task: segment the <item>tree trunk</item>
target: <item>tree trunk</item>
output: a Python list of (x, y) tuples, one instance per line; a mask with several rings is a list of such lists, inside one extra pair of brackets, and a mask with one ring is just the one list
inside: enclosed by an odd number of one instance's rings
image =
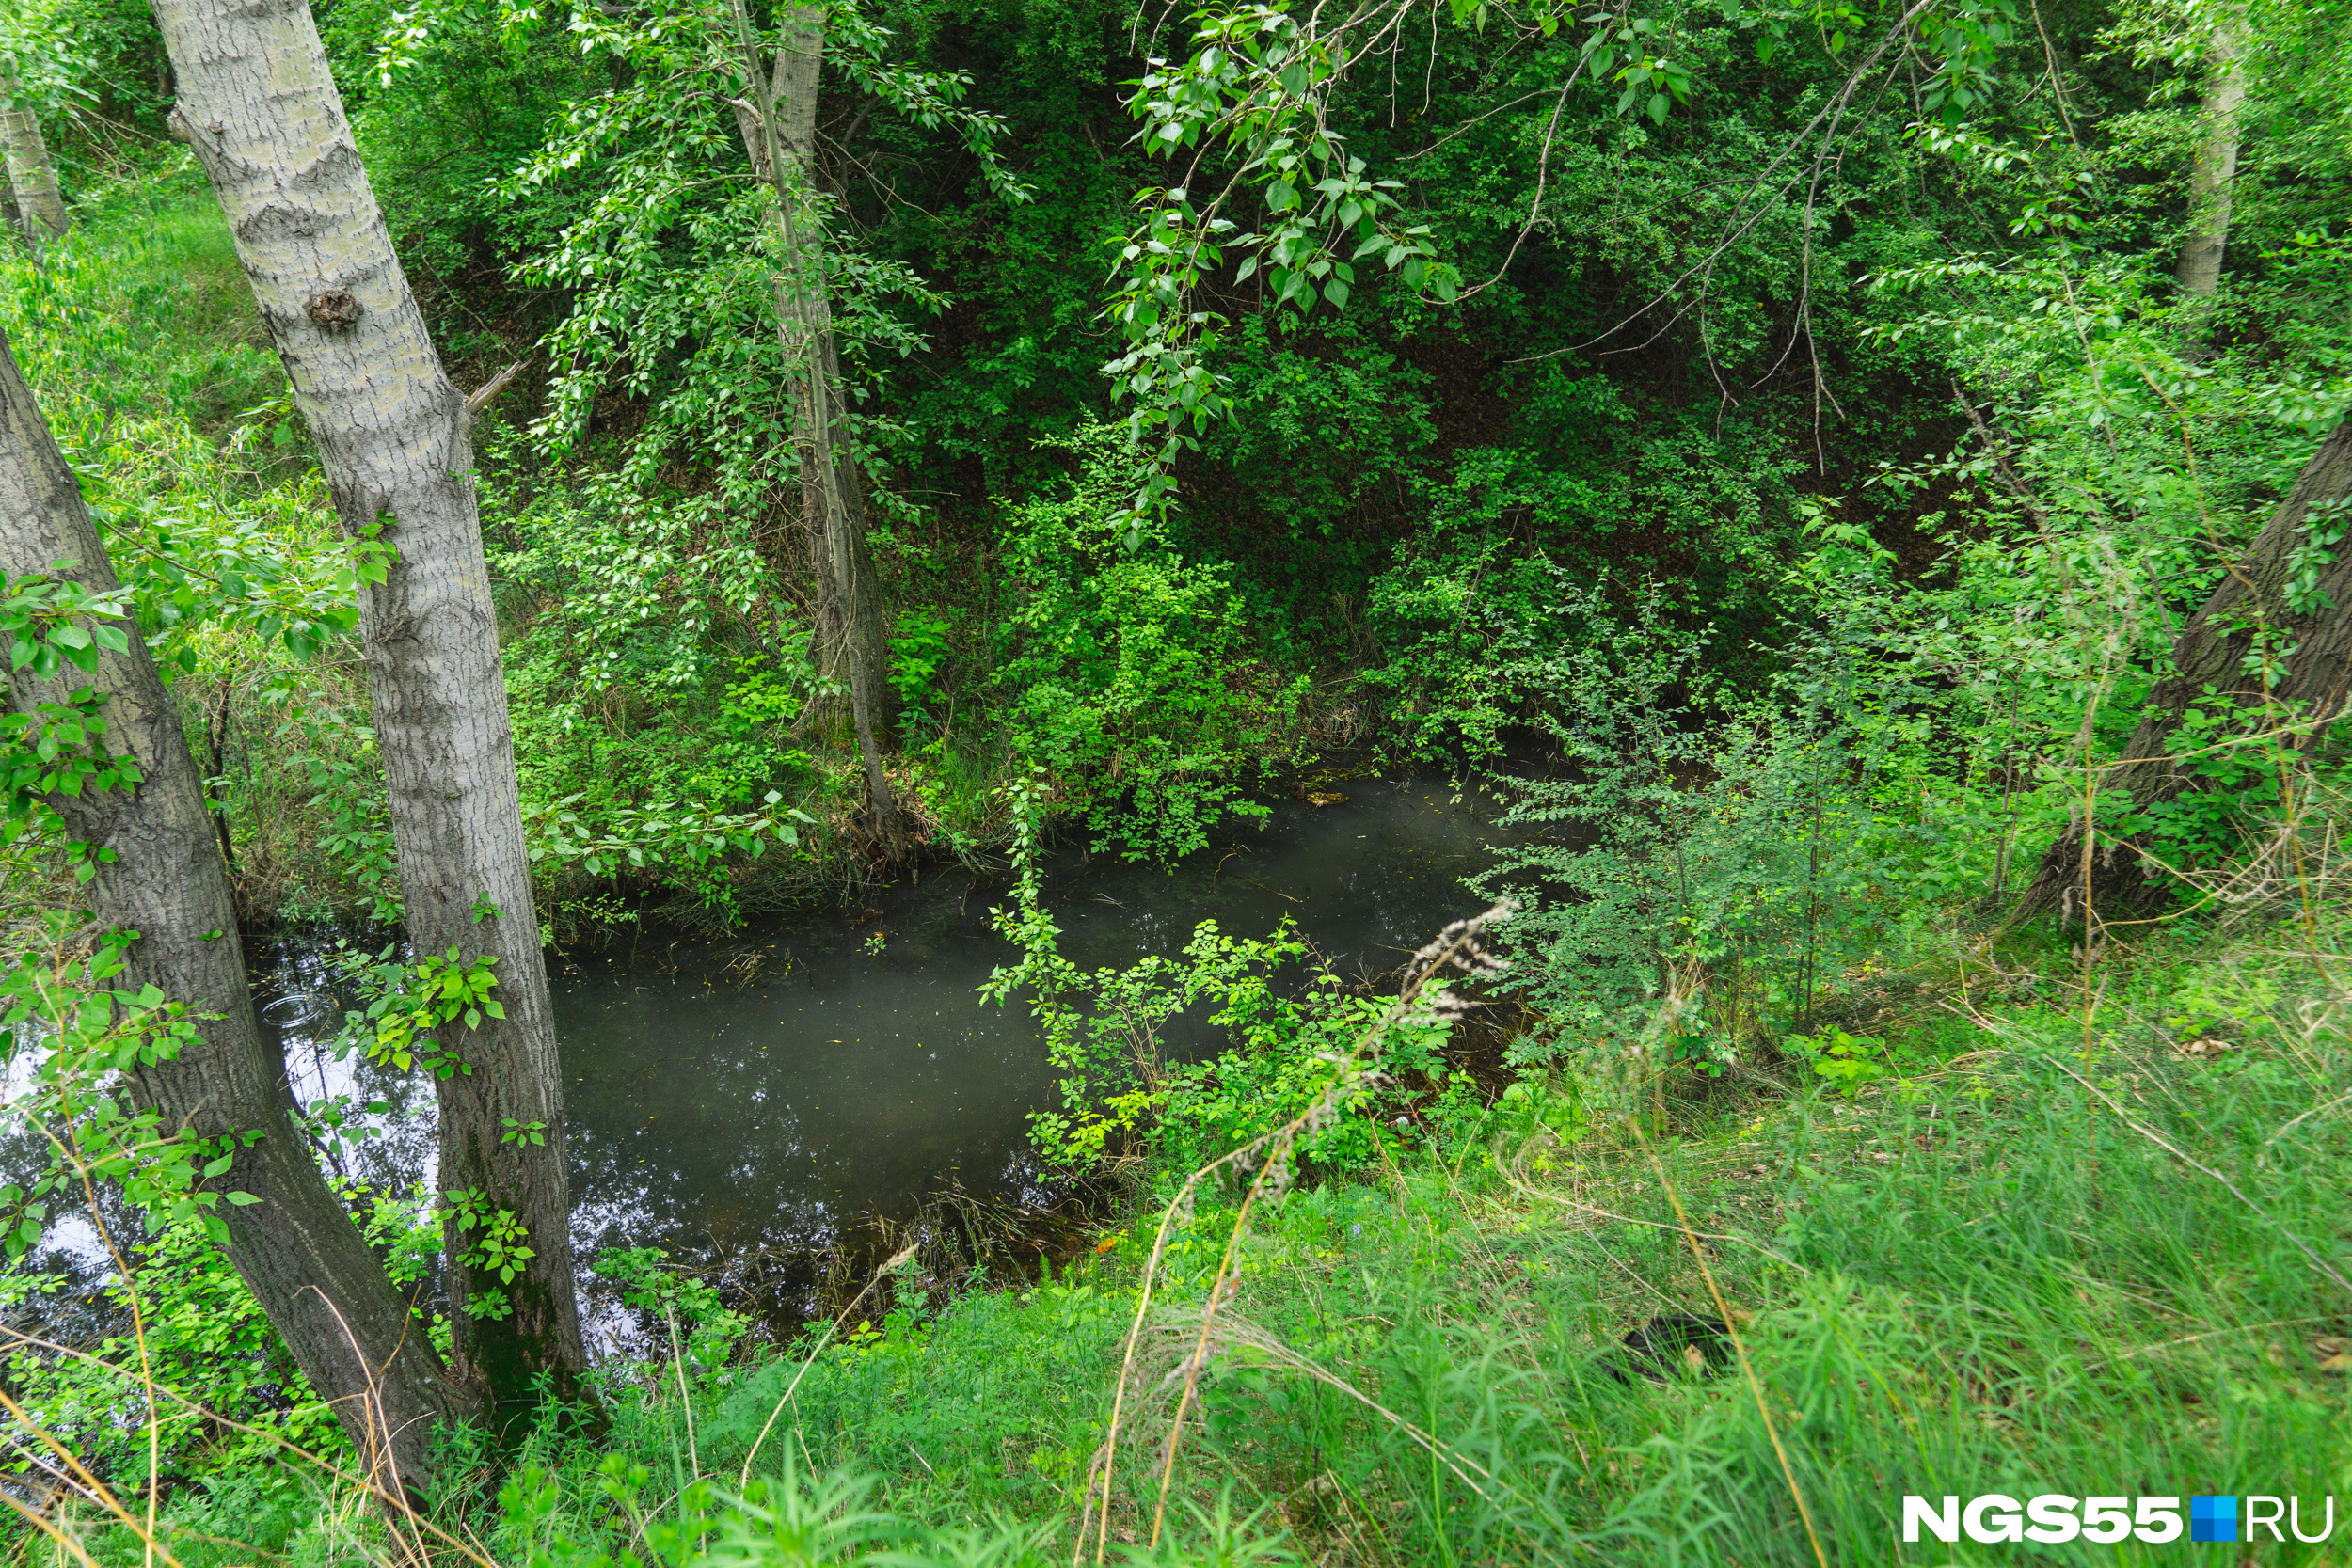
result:
[(2208, 300), (2217, 289), (2230, 227), (2245, 87), (2243, 69), (2247, 19), (2243, 3), (2226, 7), (2211, 36), (2204, 95), (2203, 135), (2196, 150), (2190, 179), (2189, 225), (2175, 276), (2181, 290), (2196, 301)]
[[(442, 1043), (469, 1069), (438, 1081), (440, 1187), (477, 1190), (525, 1226), (532, 1257), (511, 1285), (461, 1260), (472, 1243), (453, 1205), (444, 1209), (457, 1375), (500, 1431), (536, 1403), (541, 1379), (559, 1399), (581, 1398), (585, 1359), (574, 1295), (560, 1064), (519, 813), (513, 739), (471, 470), (465, 402), (445, 375), (373, 199), (305, 0), (158, 0), (155, 8), (182, 93), (174, 113), (214, 183), (257, 299), (320, 454), (342, 527), (355, 535), (382, 524), (400, 555), (385, 580), (361, 591), (361, 627), (394, 834), (406, 929), (418, 956), (493, 957), (505, 1017), (471, 1032), (451, 1024)], [(539, 1130), (545, 1143), (504, 1136), (510, 1125)], [(467, 1313), (504, 1299), (504, 1316)]]
[(21, 84), (11, 75), (0, 75), (0, 151), (4, 151), (8, 180), (24, 230), (38, 253), (40, 247), (64, 236), (71, 225), (37, 117), (23, 98)]
[(905, 852), (898, 821), (876, 737), (889, 719), (887, 668), (879, 580), (867, 545), (862, 477), (853, 450), (831, 316), (822, 214), (817, 199), (816, 121), (824, 36), (824, 8), (808, 3), (789, 6), (782, 13), (783, 40), (770, 79), (762, 81), (745, 14), (739, 0), (736, 21), (747, 53), (744, 81), (751, 103), (739, 108), (739, 126), (756, 173), (770, 183), (777, 198), (770, 213), (780, 263), (772, 293), (794, 397), (794, 432), (804, 517), (810, 520), (820, 578), (818, 629), (826, 673), (847, 675), (855, 730), (871, 798), (875, 838), (894, 862)]
[[(2335, 520), (2323, 526), (2341, 531), (2346, 518), (2338, 509), (2352, 496), (2352, 420), (2338, 426), (2302, 469), (2294, 487), (2236, 565), (2175, 641), (2172, 673), (2159, 684), (2122, 759), (2101, 781), (2101, 795), (2128, 797), (2141, 811), (2194, 788), (2200, 777), (2171, 761), (2172, 736), (2190, 708), (2241, 713), (2245, 725), (2282, 722), (2290, 715), (2310, 732), (2344, 713), (2352, 678), (2352, 536), (2339, 538), (2303, 610), (2289, 605), (2286, 588), (2314, 510)], [(2129, 839), (2104, 838), (2078, 820), (2053, 845), (2020, 906), (2021, 914), (2054, 909), (2070, 920), (2146, 908), (2162, 895)], [(2265, 658), (2246, 669), (2259, 635), (2270, 649), (2292, 649), (2283, 665)]]
[[(315, 1388), (334, 1405), (372, 1482), (389, 1496), (431, 1479), (426, 1444), (434, 1423), (459, 1416), (464, 1406), (429, 1346), (424, 1324), (399, 1295), (288, 1119), (290, 1089), (257, 1032), (229, 887), (184, 733), (151, 655), (134, 630), (128, 654), (105, 654), (92, 677), (75, 670), (43, 684), (19, 672), (10, 697), (20, 712), (86, 683), (106, 694), (104, 740), (111, 751), (135, 756), (144, 780), (134, 791), (54, 797), (49, 802), (77, 838), (116, 853), (88, 884), (96, 914), (108, 927), (140, 933), (127, 954), (134, 983), (149, 983), (199, 1015), (218, 1015), (178, 1056), (132, 1075), (135, 1101), (202, 1138), (260, 1130), (262, 1139), (237, 1152), (226, 1184), (262, 1199), (257, 1205), (223, 1205), (230, 1260)], [(62, 573), (95, 589), (117, 585), (89, 515), (4, 340), (0, 336), (0, 568), (12, 579), (72, 562)]]

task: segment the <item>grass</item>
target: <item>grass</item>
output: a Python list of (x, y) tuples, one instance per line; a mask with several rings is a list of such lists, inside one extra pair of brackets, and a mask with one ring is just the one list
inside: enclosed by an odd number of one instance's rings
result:
[[(61, 401), (90, 404), (90, 413), (183, 419), (214, 442), (223, 441), (251, 409), (287, 393), (285, 377), (256, 309), (217, 202), (193, 166), (103, 194), (84, 215), (73, 236), (48, 257), (44, 273), (16, 260), (8, 267), (13, 307), (10, 332), (29, 376), (49, 394), (43, 405), (56, 422)], [(276, 469), (261, 477), (278, 483), (297, 476), (309, 460), (307, 439), (294, 420), (284, 446), (265, 446), (260, 452)]]
[[(2086, 1050), (2081, 1013), (2017, 970), (1910, 975), (1905, 1015), (1870, 1021), (1901, 1070), (1846, 1094), (1790, 1061), (1667, 1097), (1667, 1125), (1619, 1114), (1598, 1078), (1557, 1077), (1548, 1097), (1440, 1099), (1373, 1162), (1259, 1209), (1175, 1466), (1171, 1524), (1150, 1548), (1168, 1402), (1126, 1431), (1105, 1559), (1406, 1564), (1581, 1560), (1650, 1564), (2131, 1562), (2180, 1558), (2182, 1547), (1901, 1544), (1903, 1495), (2300, 1496), (2309, 1530), (2326, 1496), (2352, 1491), (2345, 1369), (2352, 1307), (2335, 1281), (2352, 1162), (2352, 1071), (2333, 961), (2257, 930), (2171, 936), (2112, 966)], [(1145, 1202), (1077, 1266), (1041, 1280), (898, 1278), (826, 1347), (680, 1370), (663, 1362), (607, 1369), (616, 1427), (603, 1443), (538, 1439), (495, 1502), (460, 1485), (447, 1501), (498, 1561), (605, 1561), (623, 1549), (674, 1562), (746, 1553), (767, 1562), (846, 1560), (885, 1544), (930, 1561), (1069, 1560), (1077, 1500), (1101, 1438), (1158, 1211)], [(1161, 1387), (1196, 1338), (1237, 1196), (1211, 1189), (1175, 1232), (1139, 1341), (1137, 1389)], [(1716, 1290), (1733, 1309), (1743, 1355), (1717, 1374), (1619, 1379), (1610, 1349), (1627, 1330), (1668, 1310), (1712, 1314)], [(299, 1562), (367, 1554), (371, 1523), (310, 1497), (286, 1470), (264, 1549)], [(215, 1502), (246, 1482), (219, 1477), (188, 1491), (179, 1516), (235, 1542)], [(793, 1386), (753, 1469), (750, 1504), (729, 1502), (755, 1440)], [(778, 1544), (773, 1513), (810, 1513), (803, 1558)], [(2254, 1560), (2322, 1564), (2341, 1552), (2287, 1541)], [(119, 1528), (93, 1542), (99, 1560), (129, 1561), (136, 1544)], [(183, 1562), (249, 1560), (198, 1543)]]

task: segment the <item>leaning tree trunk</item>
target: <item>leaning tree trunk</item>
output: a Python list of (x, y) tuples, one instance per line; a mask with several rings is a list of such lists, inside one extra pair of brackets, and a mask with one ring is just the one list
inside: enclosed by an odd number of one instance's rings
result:
[(2204, 94), (2203, 135), (2197, 147), (2190, 178), (2189, 226), (2175, 276), (2179, 286), (2202, 309), (2217, 289), (2230, 228), (2245, 87), (2243, 64), (2247, 21), (2243, 4), (2227, 6), (2212, 33)]
[[(262, 1201), (223, 1207), (230, 1260), (315, 1388), (334, 1406), (372, 1483), (389, 1497), (432, 1479), (427, 1444), (434, 1423), (457, 1417), (464, 1406), (427, 1342), (424, 1323), (399, 1295), (291, 1124), (283, 1068), (258, 1036), (227, 879), (177, 708), (135, 629), (127, 654), (104, 653), (93, 676), (75, 670), (45, 683), (16, 673), (10, 698), (21, 713), (87, 683), (105, 695), (103, 741), (112, 752), (135, 757), (143, 781), (130, 791), (53, 797), (48, 802), (76, 837), (114, 855), (99, 863), (89, 889), (96, 914), (107, 927), (139, 933), (126, 954), (132, 974), (209, 1021), (177, 1056), (132, 1074), (133, 1095), (171, 1127), (207, 1138), (259, 1132), (260, 1139), (237, 1151), (225, 1183)], [(117, 584), (77, 485), (0, 335), (0, 568), (10, 579), (55, 570), (95, 590)]]
[(389, 242), (305, 0), (157, 0), (155, 9), (182, 93), (173, 117), (213, 181), (248, 278), (318, 449), (342, 527), (356, 536), (381, 525), (399, 554), (386, 579), (361, 591), (361, 628), (392, 822), (406, 928), (417, 955), (495, 958), (504, 1021), (444, 1029), (444, 1045), (467, 1069), (438, 1081), (440, 1188), (477, 1191), (523, 1224), (532, 1256), (512, 1284), (465, 1260), (476, 1239), (454, 1203), (444, 1209), (456, 1372), (500, 1431), (536, 1402), (542, 1378), (557, 1398), (582, 1398), (583, 1349), (575, 1299), (558, 1047), (528, 871), (496, 617), (471, 483), (467, 404), (446, 377)]
[(0, 75), (0, 152), (5, 154), (7, 175), (24, 231), (36, 249), (66, 235), (71, 223), (36, 115), (24, 100), (21, 84), (14, 76)]
[(887, 669), (879, 580), (867, 544), (862, 477), (854, 454), (830, 309), (822, 217), (816, 193), (816, 119), (824, 37), (824, 8), (800, 3), (783, 10), (783, 40), (770, 79), (761, 75), (741, 0), (737, 0), (736, 20), (746, 53), (744, 82), (751, 103), (739, 110), (739, 125), (756, 173), (771, 183), (776, 198), (771, 210), (779, 263), (772, 293), (794, 396), (794, 433), (804, 517), (811, 520), (819, 573), (818, 629), (827, 669), (846, 673), (857, 738), (869, 787), (877, 840), (892, 861), (903, 854), (900, 826), (876, 736), (888, 716)]
[[(2292, 721), (2305, 737), (2344, 712), (2352, 677), (2352, 537), (2340, 538), (2317, 580), (2317, 594), (2300, 595), (2302, 610), (2287, 602), (2288, 578), (2315, 512), (2335, 517), (2331, 531), (2343, 528), (2341, 506), (2352, 498), (2352, 420), (2340, 424), (2303, 468), (2287, 499), (2174, 643), (2172, 673), (2158, 684), (2122, 759), (2099, 783), (2101, 796), (2129, 799), (2139, 811), (2173, 799), (2196, 785), (2199, 775), (2171, 760), (2173, 736), (2192, 707), (2238, 715), (2240, 728)], [(2129, 839), (2100, 836), (2096, 825), (2076, 820), (2051, 848), (2021, 903), (2020, 913), (2051, 910), (2095, 926), (2102, 915), (2144, 909), (2162, 895)], [(2248, 662), (2259, 636), (2270, 649), (2292, 649), (2282, 667), (2266, 658)]]

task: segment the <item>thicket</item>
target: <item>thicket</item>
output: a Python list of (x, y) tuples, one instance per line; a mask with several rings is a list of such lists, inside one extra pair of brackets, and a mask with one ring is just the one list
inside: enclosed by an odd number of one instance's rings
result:
[[(1686, 80), (1708, 83), (1661, 123), (1584, 81), (1543, 107), (1562, 41), (1523, 49), (1515, 30), (1434, 29), (1409, 118), (1401, 88), (1361, 73), (1333, 88), (1325, 119), (1439, 251), (1454, 304), (1382, 273), (1308, 314), (1269, 303), (1263, 277), (1208, 284), (1200, 303), (1231, 320), (1210, 355), (1228, 408), (1176, 462), (1177, 500), (1142, 548), (1089, 430), (1108, 412), (1097, 301), (1132, 198), (1175, 167), (1133, 144), (1120, 101), (1137, 44), (1122, 11), (882, 9), (859, 22), (824, 103), (846, 236), (837, 306), (875, 507), (873, 541), (891, 609), (898, 772), (932, 853), (999, 846), (1009, 826), (993, 787), (1041, 761), (1092, 835), (1164, 856), (1246, 798), (1253, 769), (1369, 740), (1432, 765), (1485, 758), (1541, 704), (1523, 669), (1572, 641), (1559, 590), (1661, 594), (1678, 626), (1717, 625), (1719, 657), (1752, 674), (1784, 638), (1785, 572), (1821, 496), (1925, 571), (1940, 501), (1863, 483), (1876, 464), (1938, 455), (1963, 434), (1947, 351), (1887, 286), (1992, 235), (1962, 293), (2016, 293), (2051, 247), (2002, 239), (2020, 199), (2069, 216), (2084, 256), (2161, 247), (2184, 109), (2146, 98), (2186, 78), (2103, 46), (2098, 12), (2048, 19), (2067, 68), (2051, 88), (1942, 141), (1883, 118), (1843, 142), (1809, 203), (1756, 202), (1722, 170), (1769, 167), (1843, 81), (1837, 52), (1758, 49), (1755, 27), (1692, 17), (1676, 24)], [(630, 29), (602, 17), (351, 4), (326, 8), (321, 24), (372, 180), (459, 383), (524, 362), (477, 443), (530, 790), (632, 848), (676, 840), (678, 809), (753, 814), (772, 787), (814, 821), (812, 853), (682, 878), (675, 911), (732, 913), (856, 872), (840, 836), (857, 791), (809, 645), (814, 621), (748, 169), (687, 19)], [(245, 459), (256, 508), (299, 492), (307, 444), (262, 353), (215, 360), (223, 328), (258, 352), (260, 333), (121, 285), (177, 268), (233, 307), (235, 274), (163, 124), (152, 39), (103, 9), (72, 21), (87, 98), (58, 97), (46, 123), (89, 220), (58, 249), (58, 303), (80, 325), (158, 335), (148, 355), (75, 348), (34, 378), (118, 408), (183, 417)], [(288, 797), (229, 815), (254, 917), (386, 912), (346, 660), (267, 659), (239, 641), (207, 652), (213, 731)], [(613, 886), (601, 858), (550, 882), (542, 919), (564, 927), (650, 886)], [(2238, 211), (2245, 255), (2289, 245), (2304, 212)], [(323, 863), (292, 829), (319, 810), (339, 827)], [(2313, 313), (2277, 267), (2259, 309)], [(2301, 334), (2265, 342), (2263, 359), (2325, 353)], [(2053, 140), (2057, 93), (2085, 135)], [(25, 307), (19, 334), (68, 327)], [(358, 771), (310, 784), (310, 761)]]
[[(2351, 404), (2342, 7), (1952, 7), (1926, 32), (1878, 10), (1434, 17), (1245, 99), (1224, 69), (1299, 23), (1271, 10), (1159, 20), (1150, 41), (1111, 8), (969, 5), (857, 12), (826, 90), (847, 357), (890, 614), (892, 778), (926, 853), (1011, 863), (999, 1000), (1036, 1010), (1062, 1081), (1040, 1148), (1125, 1189), (1077, 1256), (1031, 1275), (970, 1243), (904, 1252), (798, 1340), (767, 1343), (706, 1284), (649, 1255), (607, 1255), (650, 1347), (600, 1368), (601, 1424), (550, 1421), (501, 1452), (455, 1432), (436, 1494), (388, 1512), (199, 1224), (115, 1237), (139, 1262), (86, 1306), (112, 1337), (10, 1352), (24, 1550), (95, 1563), (469, 1558), (483, 1563), (905, 1560), (1820, 1562), (1977, 1560), (1889, 1546), (1904, 1492), (2323, 1493), (2352, 1469), (2345, 1429), (2345, 736), (2341, 706), (2274, 703), (2280, 672), (2339, 656), (2343, 484), (2294, 522), (2224, 679), (2185, 702), (2164, 791), (2111, 786), (2201, 606), (2228, 583)], [(872, 873), (790, 473), (750, 174), (693, 16), (351, 2), (320, 14), (369, 170), (460, 383), (527, 362), (475, 438), (544, 932), (559, 940), (663, 908), (723, 922)], [(198, 747), (248, 922), (399, 916), (351, 601), (373, 547), (331, 536), (323, 483), (203, 184), (164, 134), (153, 42), (135, 15), (91, 2), (8, 14), (79, 226), (0, 265), (0, 318), (95, 509)], [(1350, 744), (1498, 784), (1524, 827), (1475, 890), (1496, 907), (1372, 995), (1309, 969), (1296, 934), (1216, 931), (1124, 971), (1073, 968), (1034, 879), (1045, 833), (1167, 860), (1314, 754)], [(2246, 82), (2225, 273), (2210, 295), (2173, 277), (2229, 28)], [(1190, 246), (1306, 212), (1378, 241), (1179, 277)], [(347, 1193), (401, 1280), (428, 1281), (440, 1228), (428, 1195)], [(1620, 1337), (1661, 1311), (1722, 1320), (1703, 1364), (1633, 1365)], [(52, 847), (22, 842), (6, 868), (20, 935), (63, 899)], [(85, 1021), (25, 962), (12, 1023), (59, 1041)], [(2097, 833), (2060, 906), (2017, 910), (2086, 823)], [(2137, 902), (2090, 908), (2099, 851), (2147, 868)], [(16, 1270), (6, 1305), (65, 1323), (57, 1278)], [(1883, 34), (1909, 50), (1863, 108), (1853, 67)], [(1163, 1033), (1206, 1013), (1221, 1049), (1179, 1060)]]

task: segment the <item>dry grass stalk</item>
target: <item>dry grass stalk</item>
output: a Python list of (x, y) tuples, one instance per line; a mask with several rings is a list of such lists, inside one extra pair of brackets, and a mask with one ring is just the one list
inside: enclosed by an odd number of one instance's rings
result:
[(1085, 1560), (1090, 1532), (1098, 1566), (1106, 1554), (1119, 1440), (1122, 1426), (1132, 1416), (1130, 1391), (1137, 1380), (1137, 1351), (1151, 1312), (1153, 1290), (1173, 1232), (1190, 1215), (1202, 1182), (1230, 1171), (1253, 1173), (1202, 1305), (1192, 1347), (1164, 1382), (1176, 1388), (1176, 1407), (1166, 1442), (1149, 1546), (1158, 1546), (1184, 1424), (1217, 1337), (1219, 1315), (1239, 1291), (1239, 1252), (1258, 1203), (1278, 1200), (1288, 1183), (1297, 1142), (1335, 1118), (1347, 1100), (1381, 1078), (1384, 1042), (1401, 1023), (1454, 1019), (1467, 1006), (1448, 990), (1429, 990), (1456, 974), (1472, 978), (1499, 974), (1502, 965), (1478, 941), (1486, 929), (1508, 917), (1510, 906), (1499, 903), (1478, 916), (1451, 925), (1409, 962), (1399, 995), (1344, 1057), (1332, 1058), (1339, 1070), (1324, 1092), (1299, 1116), (1193, 1171), (1163, 1213), (1141, 1281), (1136, 1310), (1126, 1338), (1107, 1431), (1089, 1466), (1081, 1497), (1073, 1564)]

